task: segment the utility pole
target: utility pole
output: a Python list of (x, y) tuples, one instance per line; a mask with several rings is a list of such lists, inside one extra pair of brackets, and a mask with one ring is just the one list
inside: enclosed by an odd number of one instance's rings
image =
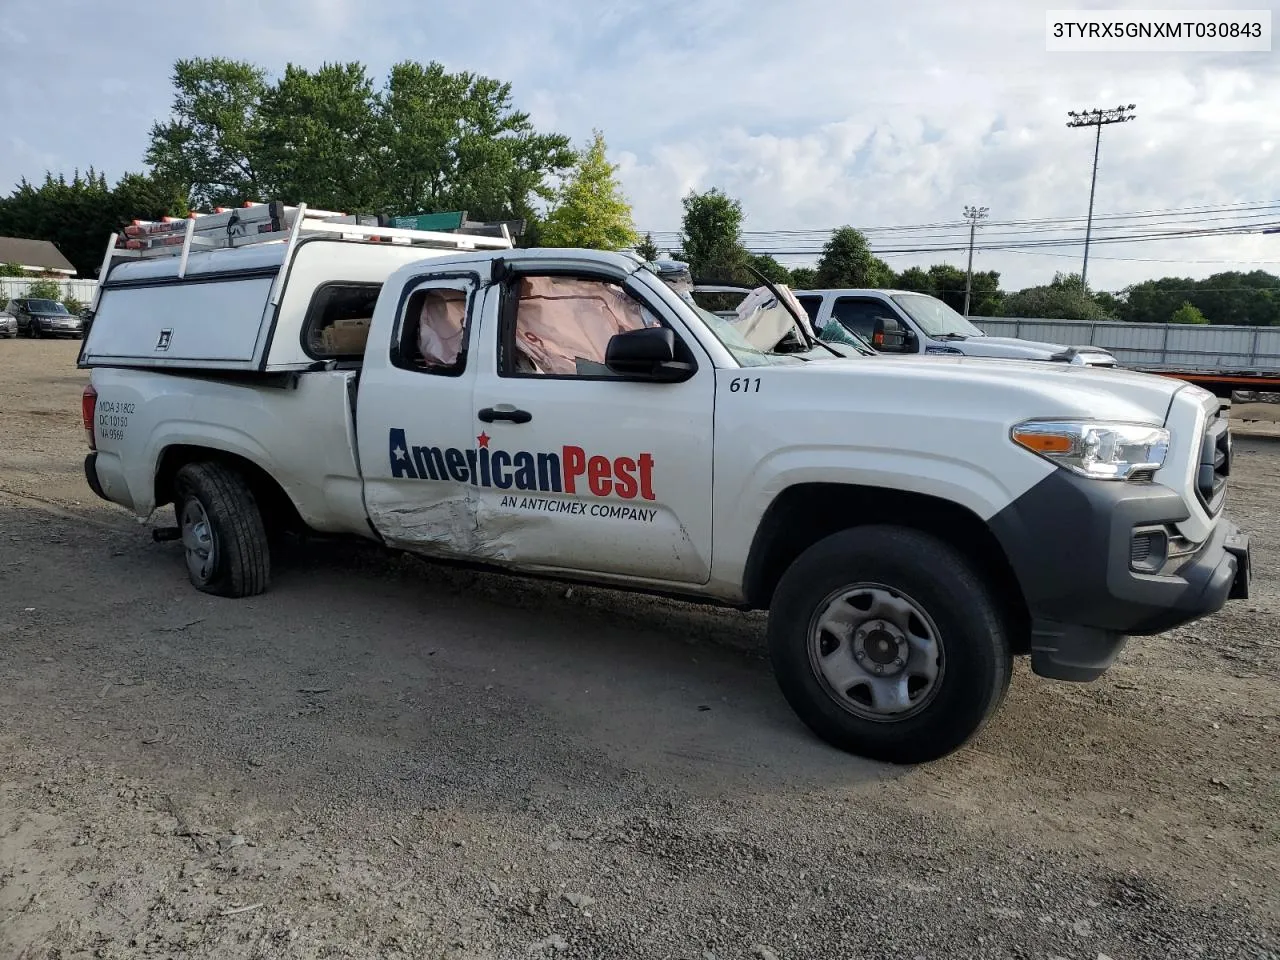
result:
[(976, 226), (978, 220), (986, 218), (989, 211), (988, 207), (980, 207), (964, 206), (964, 216), (970, 223), (969, 251), (964, 306), (964, 316), (969, 317), (971, 295), (973, 255)]
[(1093, 126), (1096, 128), (1095, 147), (1084, 252), (1082, 271), (1082, 293), (1087, 293), (1087, 272), (1088, 256), (1091, 234), (1091, 227), (1102, 126), (1136, 119), (1132, 113), (1136, 108), (1135, 103), (1110, 109), (1095, 109), (1088, 111), (1069, 111), (1068, 128)]

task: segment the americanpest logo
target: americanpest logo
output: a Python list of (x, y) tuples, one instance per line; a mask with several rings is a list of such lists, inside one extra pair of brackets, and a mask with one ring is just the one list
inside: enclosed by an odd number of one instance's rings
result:
[(392, 477), (399, 478), (466, 483), (478, 487), (549, 493), (586, 494), (632, 500), (638, 497), (651, 501), (656, 499), (653, 487), (654, 457), (648, 453), (614, 458), (588, 454), (581, 446), (565, 445), (557, 452), (510, 451), (490, 448), (492, 438), (483, 432), (477, 438), (477, 447), (465, 450), (449, 447), (409, 445), (404, 429), (392, 428), (389, 432), (389, 456)]

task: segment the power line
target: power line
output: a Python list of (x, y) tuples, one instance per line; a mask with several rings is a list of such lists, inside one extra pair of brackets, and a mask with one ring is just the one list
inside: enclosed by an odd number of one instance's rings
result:
[[(1201, 224), (1227, 222), (1228, 229), (1251, 229), (1255, 227), (1274, 229), (1268, 225), (1280, 216), (1280, 204), (1268, 211), (1237, 216), (1207, 216), (1181, 223), (1151, 224), (1124, 223), (1110, 224), (1095, 227), (1095, 231), (1111, 233), (1143, 227), (1151, 228), (1149, 235), (1174, 235), (1183, 233), (1190, 229), (1200, 229)], [(787, 249), (799, 245), (811, 245), (814, 253), (820, 252), (825, 239), (820, 237), (811, 239), (795, 237), (790, 238), (745, 234), (741, 237), (747, 245), (763, 249), (767, 246), (786, 245)], [(996, 240), (1004, 241), (1014, 238), (1031, 238), (1067, 233), (1072, 231), (1035, 229), (1036, 228), (997, 230), (992, 222), (985, 230), (988, 244)], [(952, 236), (939, 231), (903, 239), (913, 239), (920, 243), (933, 242), (959, 242), (961, 235), (958, 228)], [(869, 235), (868, 240), (874, 240), (879, 235)], [(961, 228), (967, 233), (967, 223)], [(1069, 236), (1060, 239), (1070, 240)]]
[[(1246, 227), (1235, 226), (1152, 233), (1140, 233), (1096, 238), (1093, 243), (1129, 243), (1152, 242), (1203, 237), (1258, 235), (1265, 227), (1280, 226), (1280, 222)], [(1056, 247), (1076, 247), (1082, 242), (1077, 238), (1059, 238), (988, 242), (974, 246), (977, 251), (1012, 251), (1029, 248)], [(928, 253), (959, 252), (968, 248), (964, 242), (937, 242), (926, 245), (895, 247), (871, 247), (871, 252), (878, 256), (899, 253)], [(813, 249), (782, 249), (748, 246), (749, 252), (756, 254), (769, 254), (773, 256), (798, 256), (811, 257), (821, 252)]]
[[(1197, 259), (1102, 256), (1094, 254), (1092, 259), (1119, 262), (1132, 262), (1180, 264), (1255, 265), (1280, 264), (1280, 259), (1249, 260), (1227, 259)], [(1022, 255), (1029, 255), (1062, 258), (1073, 258), (1075, 253), (1059, 253), (1042, 250), (1011, 249), (1005, 252)], [(887, 256), (904, 256), (909, 254), (887, 254)]]
[[(1183, 207), (1149, 209), (1123, 213), (1100, 214), (1093, 217), (1093, 222), (1147, 219), (1162, 217), (1191, 217), (1220, 220), (1229, 217), (1207, 217), (1208, 214), (1231, 214), (1255, 217), (1280, 210), (1280, 200), (1265, 201), (1244, 201)], [(952, 230), (967, 229), (967, 220), (958, 220), (916, 224), (872, 226), (859, 228), (865, 235), (893, 232), (916, 232), (932, 230)], [(988, 228), (1010, 228), (1084, 225), (1088, 222), (1086, 217), (1047, 217), (989, 221)], [(740, 233), (745, 238), (785, 237), (796, 238), (806, 236), (827, 238), (836, 228), (804, 228), (798, 229), (745, 230)], [(678, 239), (683, 231), (677, 230), (646, 230), (656, 239)]]

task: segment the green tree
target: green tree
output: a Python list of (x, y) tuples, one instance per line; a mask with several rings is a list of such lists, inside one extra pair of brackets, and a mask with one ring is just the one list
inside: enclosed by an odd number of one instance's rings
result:
[(1184, 303), (1190, 303), (1215, 324), (1250, 325), (1280, 325), (1280, 276), (1261, 271), (1232, 272), (1216, 274), (1199, 281), (1184, 277), (1168, 277), (1146, 281), (1128, 287), (1122, 294), (1123, 305), (1119, 315), (1128, 322), (1163, 323)]
[(934, 289), (933, 280), (929, 273), (919, 267), (910, 267), (900, 273), (895, 277), (893, 285), (899, 289), (928, 294), (932, 294)]
[(112, 188), (104, 176), (91, 169), (84, 174), (77, 171), (71, 180), (48, 175), (38, 188), (24, 179), (9, 197), (0, 198), (0, 235), (51, 241), (82, 276), (93, 277), (101, 263), (110, 234), (133, 219), (158, 219), (164, 216), (183, 216), (188, 212), (179, 188), (138, 173), (125, 174)]
[(970, 297), (969, 314), (979, 316), (991, 316), (998, 310), (1002, 296), (999, 286), (1000, 274), (995, 271), (978, 271), (973, 273), (970, 282), (964, 269), (948, 264), (932, 265), (928, 271), (932, 287), (929, 292), (946, 303), (956, 311), (963, 312), (965, 299), (966, 284), (970, 283)]
[(472, 219), (527, 219), (532, 225), (530, 240), (534, 240), (542, 226), (535, 212), (535, 199), (551, 203), (556, 197), (549, 178), (564, 175), (578, 159), (569, 137), (535, 130), (528, 113), (514, 109), (511, 84), (468, 72), (450, 73), (438, 62), (424, 64), (406, 61), (395, 65), (378, 100), (382, 132), (378, 146), (383, 162), (378, 165), (383, 191), (383, 213), (466, 211)]
[(767, 254), (749, 255), (747, 262), (751, 267), (758, 271), (767, 279), (776, 284), (789, 285), (793, 282), (792, 272), (775, 258)]
[(324, 64), (314, 72), (290, 64), (278, 82), (264, 90), (254, 113), (257, 129), (250, 163), (260, 176), (260, 184), (270, 195), (252, 199), (280, 199), (287, 203), (305, 202), (318, 208), (348, 212), (378, 211), (381, 206), (383, 181), (379, 167), (381, 135), (377, 97), (373, 82), (360, 63)]
[(692, 191), (684, 197), (682, 202), (684, 209), (679, 259), (688, 262), (694, 278), (731, 282), (751, 282), (750, 274), (742, 269), (749, 256), (740, 241), (743, 214), (740, 201), (728, 196), (717, 188), (712, 188), (701, 194)]
[(616, 178), (617, 167), (607, 160), (607, 147), (603, 134), (596, 129), (591, 143), (582, 154), (559, 194), (557, 203), (548, 215), (544, 224), (542, 242), (548, 247), (574, 247), (591, 249), (618, 250), (634, 246), (638, 241), (630, 207)]
[(802, 290), (807, 289), (811, 289), (817, 286), (817, 272), (814, 268), (806, 267), (800, 267), (791, 269), (791, 284), (792, 288)]
[(1202, 325), (1210, 323), (1205, 316), (1199, 309), (1189, 302), (1184, 302), (1181, 307), (1172, 314), (1169, 322), (1180, 324), (1193, 324)]
[(153, 124), (146, 161), (160, 178), (186, 186), (190, 205), (205, 208), (264, 198), (264, 185), (256, 165), (264, 138), (258, 113), (267, 88), (266, 71), (247, 63), (219, 57), (177, 60), (171, 80), (175, 89), (170, 120)]
[(1006, 295), (1000, 306), (999, 315), (1013, 317), (1055, 319), (1096, 320), (1114, 320), (1114, 316), (1085, 291), (1078, 274), (1063, 275), (1058, 273), (1050, 284), (1028, 288)]
[(27, 291), (27, 296), (33, 298), (55, 300), (60, 300), (62, 292), (60, 286), (56, 281), (45, 278), (40, 278), (31, 283)]
[(1098, 291), (1093, 294), (1093, 298), (1098, 304), (1108, 315), (1118, 318), (1122, 317), (1125, 306), (1123, 299), (1110, 292), (1104, 291)]
[(660, 252), (653, 240), (652, 234), (647, 232), (642, 240), (637, 243), (635, 249), (637, 254), (645, 260), (651, 262), (656, 260), (660, 257)]
[(850, 226), (846, 225), (835, 231), (825, 246), (817, 266), (817, 284), (824, 288), (844, 288), (848, 287), (869, 288), (887, 286), (894, 278), (894, 273), (884, 262), (871, 253), (864, 234)]
[(175, 91), (170, 118), (153, 126), (147, 160), (159, 181), (181, 185), (188, 202), (200, 208), (271, 198), (349, 212), (400, 214), (465, 210), (472, 219), (527, 219), (533, 239), (539, 228), (534, 201), (555, 198), (548, 178), (565, 173), (576, 160), (568, 137), (536, 131), (527, 114), (513, 108), (510, 84), (471, 73), (448, 73), (440, 63), (398, 62), (380, 90), (360, 63), (326, 64), (314, 71), (292, 65), (273, 83), (263, 69), (248, 63), (216, 58), (177, 61), (173, 77)]

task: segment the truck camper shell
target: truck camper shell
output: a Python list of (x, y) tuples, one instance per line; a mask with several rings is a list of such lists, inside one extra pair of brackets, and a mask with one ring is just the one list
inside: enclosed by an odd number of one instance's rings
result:
[(399, 267), (418, 260), (473, 251), (512, 248), (510, 236), (504, 227), (499, 237), (461, 232), (440, 232), (395, 228), (367, 222), (374, 219), (269, 203), (180, 219), (135, 223), (110, 239), (91, 306), (90, 323), (77, 364), (82, 368), (110, 367), (201, 370), (243, 373), (295, 372), (361, 355), (371, 313), (384, 280)]

